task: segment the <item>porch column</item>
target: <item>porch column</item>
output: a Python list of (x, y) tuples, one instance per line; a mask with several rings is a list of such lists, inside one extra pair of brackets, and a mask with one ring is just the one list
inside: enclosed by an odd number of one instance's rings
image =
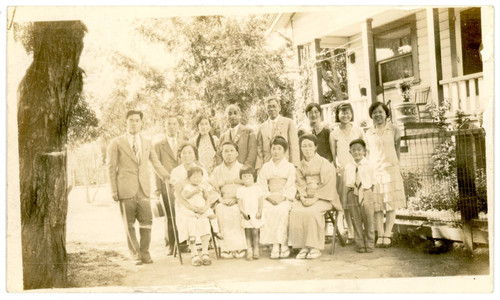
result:
[(442, 103), (443, 97), (443, 89), (439, 82), (442, 78), (442, 72), (441, 49), (440, 41), (439, 18), (439, 12), (437, 8), (426, 8), (426, 14), (428, 34), (428, 39), (430, 74), (430, 89), (432, 101), (436, 103)]
[[(491, 107), (494, 100), (494, 57), (493, 59), (494, 51), (494, 12), (492, 7), (484, 6), (481, 9), (481, 31), (483, 46), (483, 48), (480, 52), (483, 65), (483, 87), (479, 93), (480, 97), (479, 102), (480, 103), (479, 110), (484, 110)], [(488, 113), (492, 113), (491, 109)]]
[(375, 55), (374, 42), (373, 38), (372, 23), (373, 19), (369, 18), (364, 22), (362, 24), (362, 48), (365, 65), (364, 72), (368, 82), (367, 91), (367, 96), (371, 97), (371, 101), (373, 102), (377, 101), (376, 80)]
[(321, 64), (317, 62), (319, 59), (319, 55), (321, 51), (320, 44), (321, 39), (315, 39), (314, 42), (313, 53), (312, 57), (313, 57), (316, 63), (315, 62), (315, 67), (313, 71), (313, 81), (312, 79), (313, 87), (313, 99), (317, 102), (321, 104), (325, 103), (324, 102), (323, 96), (322, 83)]

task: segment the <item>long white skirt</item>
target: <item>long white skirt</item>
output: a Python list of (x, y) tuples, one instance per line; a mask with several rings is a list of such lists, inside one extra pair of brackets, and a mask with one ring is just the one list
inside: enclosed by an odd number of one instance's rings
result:
[(278, 244), (287, 245), (288, 235), (288, 226), (289, 214), (291, 207), (291, 201), (286, 200), (277, 205), (273, 205), (266, 200), (265, 199), (263, 207), (263, 214), (264, 224), (261, 230), (261, 238), (260, 240), (262, 244)]
[(244, 228), (241, 225), (241, 218), (239, 208), (237, 204), (231, 206), (227, 206), (223, 204), (218, 204), (216, 207), (216, 214), (219, 224), (220, 232), (223, 236), (223, 240), (219, 240), (219, 245), (222, 251), (226, 252), (233, 251), (245, 250), (247, 247)]

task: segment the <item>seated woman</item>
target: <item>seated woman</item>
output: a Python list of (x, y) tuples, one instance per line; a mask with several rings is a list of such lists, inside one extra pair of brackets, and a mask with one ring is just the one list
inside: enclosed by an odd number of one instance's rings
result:
[(325, 225), (324, 214), (333, 207), (337, 210), (343, 210), (336, 189), (336, 175), (334, 166), (327, 160), (319, 155), (316, 151), (317, 147), (317, 139), (314, 135), (308, 134), (301, 136), (299, 143), (303, 156), (303, 158), (297, 170), (296, 183), (299, 199), (292, 204), (292, 208), (290, 213), (289, 230), (289, 242), (293, 248), (302, 248), (295, 258), (302, 259), (306, 258), (314, 259), (322, 255), (320, 250), (324, 249)]
[(215, 208), (215, 210), (219, 224), (220, 233), (225, 238), (218, 243), (221, 249), (221, 257), (226, 258), (241, 258), (245, 256), (245, 250), (247, 247), (245, 233), (244, 229), (241, 225), (240, 216), (240, 212), (236, 195), (236, 190), (241, 187), (240, 172), (242, 165), (237, 161), (238, 153), (238, 149), (237, 145), (230, 141), (222, 143), (221, 149), (223, 162), (215, 168), (210, 177), (209, 181), (212, 186), (220, 193), (219, 202)]
[(288, 148), (288, 144), (284, 138), (280, 136), (276, 136), (271, 142), (271, 160), (265, 163), (262, 167), (258, 176), (257, 182), (262, 189), (265, 200), (263, 206), (263, 217), (265, 226), (261, 229), (261, 244), (273, 244), (270, 258), (275, 259), (288, 257), (290, 253), (288, 245), (288, 221), (291, 202), (295, 197), (296, 192), (295, 181), (296, 170), (294, 165), (285, 158), (285, 154)]
[[(187, 143), (180, 146), (178, 151), (181, 163), (180, 165), (173, 169), (171, 173), (170, 184), (174, 186), (176, 221), (179, 243), (186, 241), (190, 234), (201, 238), (202, 245), (208, 244), (211, 231), (210, 223), (208, 218), (197, 218), (194, 225), (195, 232), (189, 232), (190, 219), (193, 213), (205, 214), (210, 208), (210, 203), (202, 207), (194, 209), (187, 200), (182, 197), (182, 192), (185, 186), (189, 184), (188, 175), (188, 170), (196, 166), (202, 168), (202, 182), (208, 182), (208, 176), (205, 170), (197, 163), (198, 155), (196, 147), (191, 144)], [(200, 264), (209, 265), (211, 262), (208, 254), (206, 250), (202, 254), (201, 260), (197, 253), (194, 243), (190, 243), (191, 247), (192, 265), (199, 266)]]

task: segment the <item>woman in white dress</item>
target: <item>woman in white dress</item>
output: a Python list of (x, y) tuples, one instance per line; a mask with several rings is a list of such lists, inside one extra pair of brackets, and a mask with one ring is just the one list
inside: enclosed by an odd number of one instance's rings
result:
[(295, 166), (285, 158), (285, 154), (288, 148), (288, 144), (282, 136), (276, 136), (271, 143), (271, 160), (264, 164), (259, 173), (257, 181), (261, 188), (264, 196), (263, 213), (264, 225), (261, 231), (261, 244), (272, 244), (271, 259), (284, 258), (290, 256), (290, 251), (288, 245), (288, 223), (291, 204), (296, 195), (296, 190), (295, 183), (296, 173)]
[[(368, 158), (375, 172), (374, 195), (374, 215), (375, 229), (379, 235), (375, 247), (390, 247), (392, 243), (392, 230), (395, 222), (396, 212), (397, 209), (406, 207), (406, 199), (404, 189), (404, 184), (400, 167), (400, 152), (401, 134), (399, 128), (386, 120), (390, 115), (390, 111), (386, 105), (380, 102), (374, 102), (369, 109), (369, 114), (373, 121), (373, 127), (369, 128), (366, 134), (366, 142), (369, 153)], [(386, 218), (384, 223), (384, 210)]]
[(349, 145), (352, 140), (363, 138), (363, 130), (353, 123), (354, 117), (354, 113), (351, 104), (346, 103), (338, 106), (336, 110), (335, 117), (336, 122), (330, 135), (330, 143), (334, 159), (333, 162), (337, 169), (337, 189), (343, 208), (344, 208), (345, 222), (347, 226), (348, 238), (348, 244), (354, 242), (354, 232), (352, 220), (352, 216), (346, 204), (347, 198), (347, 190), (345, 187), (345, 179), (344, 170), (346, 165), (354, 161), (350, 152)]
[[(201, 168), (203, 173), (203, 182), (208, 183), (208, 176), (206, 172), (197, 161), (198, 157), (197, 149), (193, 144), (185, 143), (179, 147), (178, 153), (181, 164), (172, 170), (170, 180), (170, 184), (174, 186), (175, 204), (176, 219), (175, 220), (177, 227), (179, 243), (186, 241), (189, 237), (189, 224), (193, 211), (188, 208), (190, 206), (186, 199), (182, 198), (182, 192), (184, 188), (189, 182), (187, 174), (190, 168), (196, 166)], [(196, 236), (201, 237), (204, 239), (209, 239), (211, 231), (210, 223), (207, 218), (198, 218), (195, 224)], [(196, 252), (197, 251), (191, 251), (192, 261), (193, 265), (199, 265), (200, 260)], [(196, 213), (204, 214), (209, 209), (210, 205), (208, 205), (202, 208), (196, 209)], [(203, 256), (203, 264), (209, 264), (210, 259), (207, 254)]]

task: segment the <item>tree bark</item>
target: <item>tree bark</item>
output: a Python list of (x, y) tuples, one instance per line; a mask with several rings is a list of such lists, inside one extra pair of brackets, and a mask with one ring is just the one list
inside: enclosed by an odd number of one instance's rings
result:
[(78, 66), (83, 44), (83, 38), (86, 31), (85, 25), (79, 21), (65, 21), (63, 22), (35, 22), (33, 28), (33, 61), (20, 84), (18, 91), (18, 115), (21, 209), (23, 273), (25, 289), (65, 287), (67, 280), (67, 260), (65, 244), (67, 204), (66, 144), (67, 140), (68, 126), (72, 111), (82, 89), (82, 71)]

